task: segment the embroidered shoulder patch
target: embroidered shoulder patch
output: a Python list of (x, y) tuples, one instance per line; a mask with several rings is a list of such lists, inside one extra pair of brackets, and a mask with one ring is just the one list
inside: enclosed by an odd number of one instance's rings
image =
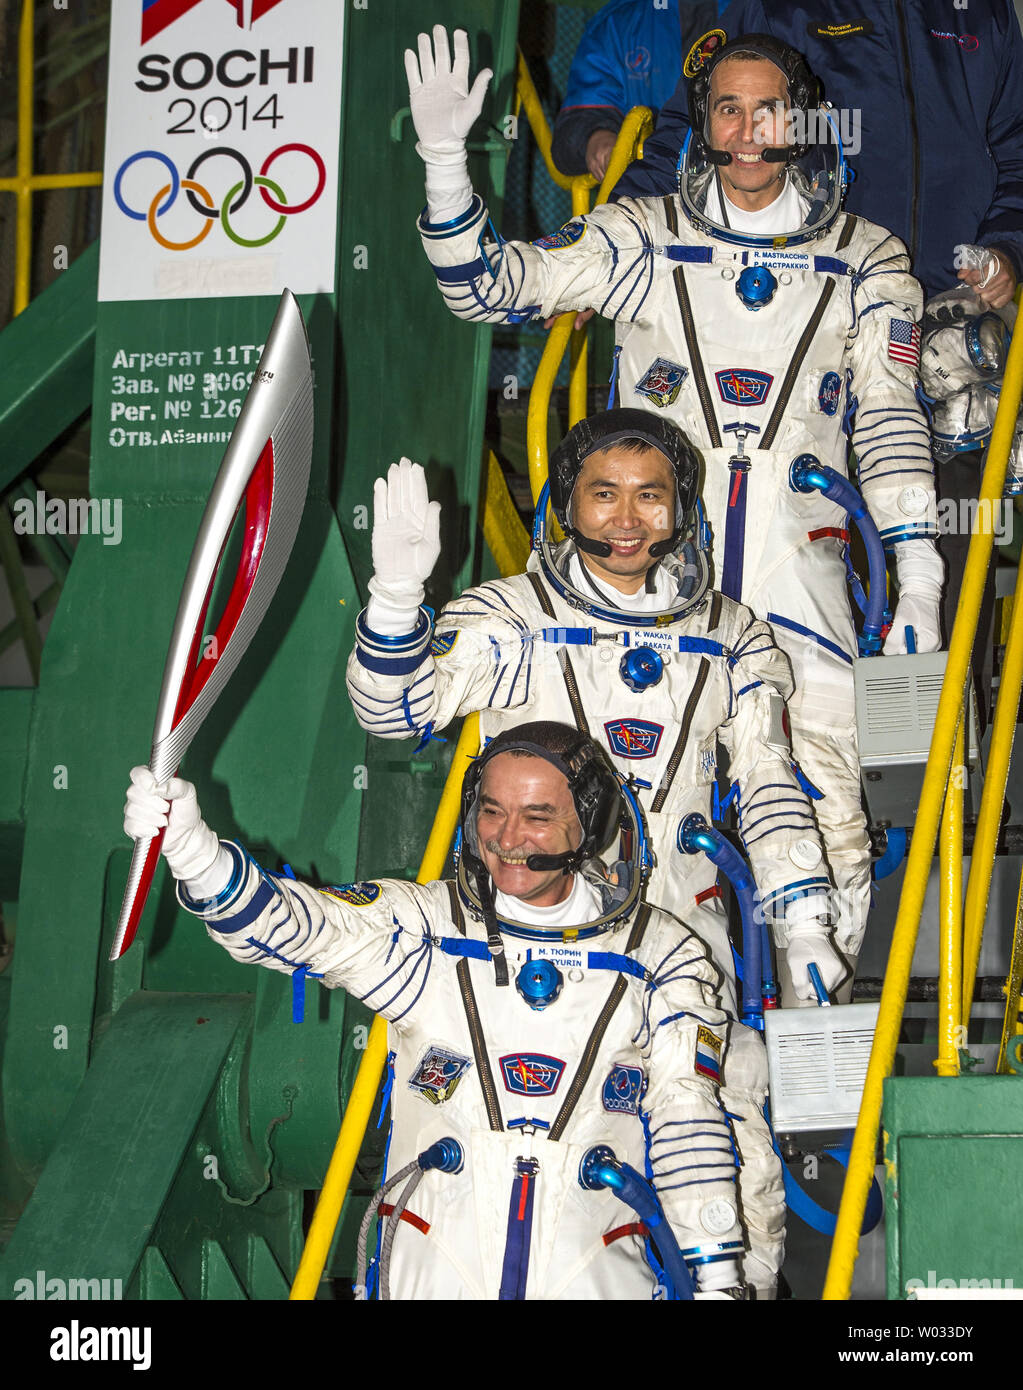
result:
[(542, 236), (535, 240), (531, 244), (541, 249), (554, 250), (568, 248), (581, 240), (586, 230), (585, 222), (578, 220), (572, 220), (564, 224), (558, 231)]
[(713, 29), (700, 37), (691, 47), (684, 62), (683, 69), (684, 75), (690, 79), (694, 77), (717, 48), (726, 42), (727, 37), (725, 31), (721, 29)]
[(645, 1077), (641, 1068), (623, 1065), (615, 1065), (605, 1080), (602, 1089), (602, 1101), (605, 1111), (616, 1113), (637, 1114), (639, 1102), (645, 1088)]
[(459, 635), (459, 629), (434, 634), (428, 650), (433, 657), (440, 657), (449, 653), (455, 644)]
[(381, 890), (379, 883), (365, 881), (346, 885), (339, 885), (329, 886), (319, 889), (322, 893), (354, 906), (366, 906), (371, 904), (380, 896)]
[(701, 1024), (698, 1029), (694, 1065), (696, 1072), (718, 1082), (720, 1078), (720, 1063), (721, 1041), (713, 1031)]
[(647, 397), (657, 406), (663, 408), (673, 403), (689, 373), (687, 368), (663, 358), (658, 357), (635, 386), (636, 393)]
[(893, 318), (889, 322), (889, 336), (888, 355), (891, 359), (905, 363), (918, 369), (920, 360), (920, 330), (917, 324), (909, 320)]
[(428, 1049), (409, 1080), (409, 1088), (418, 1092), (434, 1106), (450, 1099), (464, 1074), (472, 1064), (470, 1059), (440, 1047), (434, 1046)]

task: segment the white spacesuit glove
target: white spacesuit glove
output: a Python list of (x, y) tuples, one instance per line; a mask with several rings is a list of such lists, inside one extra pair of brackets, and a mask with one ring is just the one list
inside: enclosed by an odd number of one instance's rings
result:
[(932, 539), (902, 541), (894, 547), (899, 593), (891, 630), (884, 644), (883, 655), (901, 655), (907, 652), (905, 627), (913, 627), (917, 653), (937, 652), (941, 647), (940, 624), (941, 598), (944, 579), (944, 564)]
[(137, 766), (131, 770), (124, 817), (124, 832), (133, 838), (151, 838), (162, 828), (167, 827), (161, 849), (175, 879), (183, 881), (190, 896), (197, 901), (215, 897), (230, 881), (233, 865), (232, 856), (201, 818), (194, 785), (180, 778), (172, 778), (165, 786), (159, 786), (149, 767)]
[(733, 1260), (720, 1260), (699, 1267), (697, 1274), (697, 1287), (694, 1298), (703, 1297), (722, 1296), (723, 1291), (735, 1288), (742, 1283), (738, 1262)]
[(454, 31), (454, 60), (450, 55), (447, 31), (442, 24), (433, 26), (433, 42), (425, 32), (418, 35), (418, 55), (406, 48), (404, 58), (409, 88), (411, 115), (418, 138), (416, 149), (426, 166), (426, 187), (429, 218), (433, 223), (451, 220), (469, 207), (472, 199), (464, 145), (469, 131), (480, 115), (492, 71), (483, 68), (469, 90), (469, 51), (466, 31)]
[(367, 586), (371, 595), (366, 612), (366, 624), (371, 631), (386, 636), (406, 635), (414, 630), (424, 595), (424, 587), (440, 554), (440, 504), (429, 500), (424, 469), (403, 457), (400, 462), (391, 464), (386, 478), (378, 478), (374, 484), (374, 522), (372, 534), (372, 553), (374, 573)]
[(825, 990), (830, 994), (848, 973), (848, 966), (829, 938), (829, 932), (820, 914), (825, 907), (824, 894), (815, 894), (789, 902), (785, 915), (785, 928), (788, 936), (787, 963), (796, 997), (802, 1000), (816, 1001), (816, 994), (807, 970), (810, 964), (817, 965)]

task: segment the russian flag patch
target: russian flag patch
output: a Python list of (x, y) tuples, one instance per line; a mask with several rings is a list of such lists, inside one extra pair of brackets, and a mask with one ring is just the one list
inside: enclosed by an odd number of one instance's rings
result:
[(708, 1028), (702, 1025), (698, 1028), (694, 1066), (697, 1073), (707, 1077), (716, 1083), (720, 1082), (720, 1066), (721, 1040)]

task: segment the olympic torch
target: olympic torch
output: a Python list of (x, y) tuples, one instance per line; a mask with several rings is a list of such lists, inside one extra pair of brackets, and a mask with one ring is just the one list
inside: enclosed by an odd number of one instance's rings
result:
[[(294, 295), (285, 290), (202, 518), (175, 619), (158, 702), (149, 766), (159, 785), (173, 776), (190, 744), (252, 640), (268, 608), (287, 564), (303, 512), (311, 464), (314, 413), (310, 354), (304, 322)], [(154, 836), (136, 840), (110, 961), (120, 958), (133, 942), (158, 861), (164, 830)], [(206, 654), (201, 653), (207, 612), (233, 523), (244, 499), (244, 535), (241, 554), (225, 607)]]

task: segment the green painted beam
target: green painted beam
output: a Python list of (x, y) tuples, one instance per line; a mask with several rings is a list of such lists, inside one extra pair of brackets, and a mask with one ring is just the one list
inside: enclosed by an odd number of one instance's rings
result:
[(950, 1078), (890, 1078), (885, 1082), (883, 1114), (886, 1178), (887, 1298), (906, 1298), (906, 1282), (914, 1279), (931, 1288), (946, 1280), (956, 1287), (1023, 1288), (1023, 1244), (1020, 1240), (1018, 1214), (1023, 1208), (1023, 1077), (987, 1075)]
[(29, 749), (29, 737), (36, 693), (34, 688), (0, 690), (0, 901), (17, 901), (24, 839), (24, 801)]
[(0, 333), (0, 436), (4, 443), (0, 456), (0, 492), (4, 491), (60, 433), (90, 408), (97, 316), (98, 240), (89, 248)]
[(76, 1096), (56, 1145), (5, 1253), (0, 1276), (0, 1298), (15, 1298), (19, 1281), (44, 1270), (48, 1278), (120, 1278), (126, 1288), (142, 1258), (192, 1136), (205, 1109), (235, 1034), (251, 1017), (251, 1003), (245, 996), (138, 993), (120, 1008)]

